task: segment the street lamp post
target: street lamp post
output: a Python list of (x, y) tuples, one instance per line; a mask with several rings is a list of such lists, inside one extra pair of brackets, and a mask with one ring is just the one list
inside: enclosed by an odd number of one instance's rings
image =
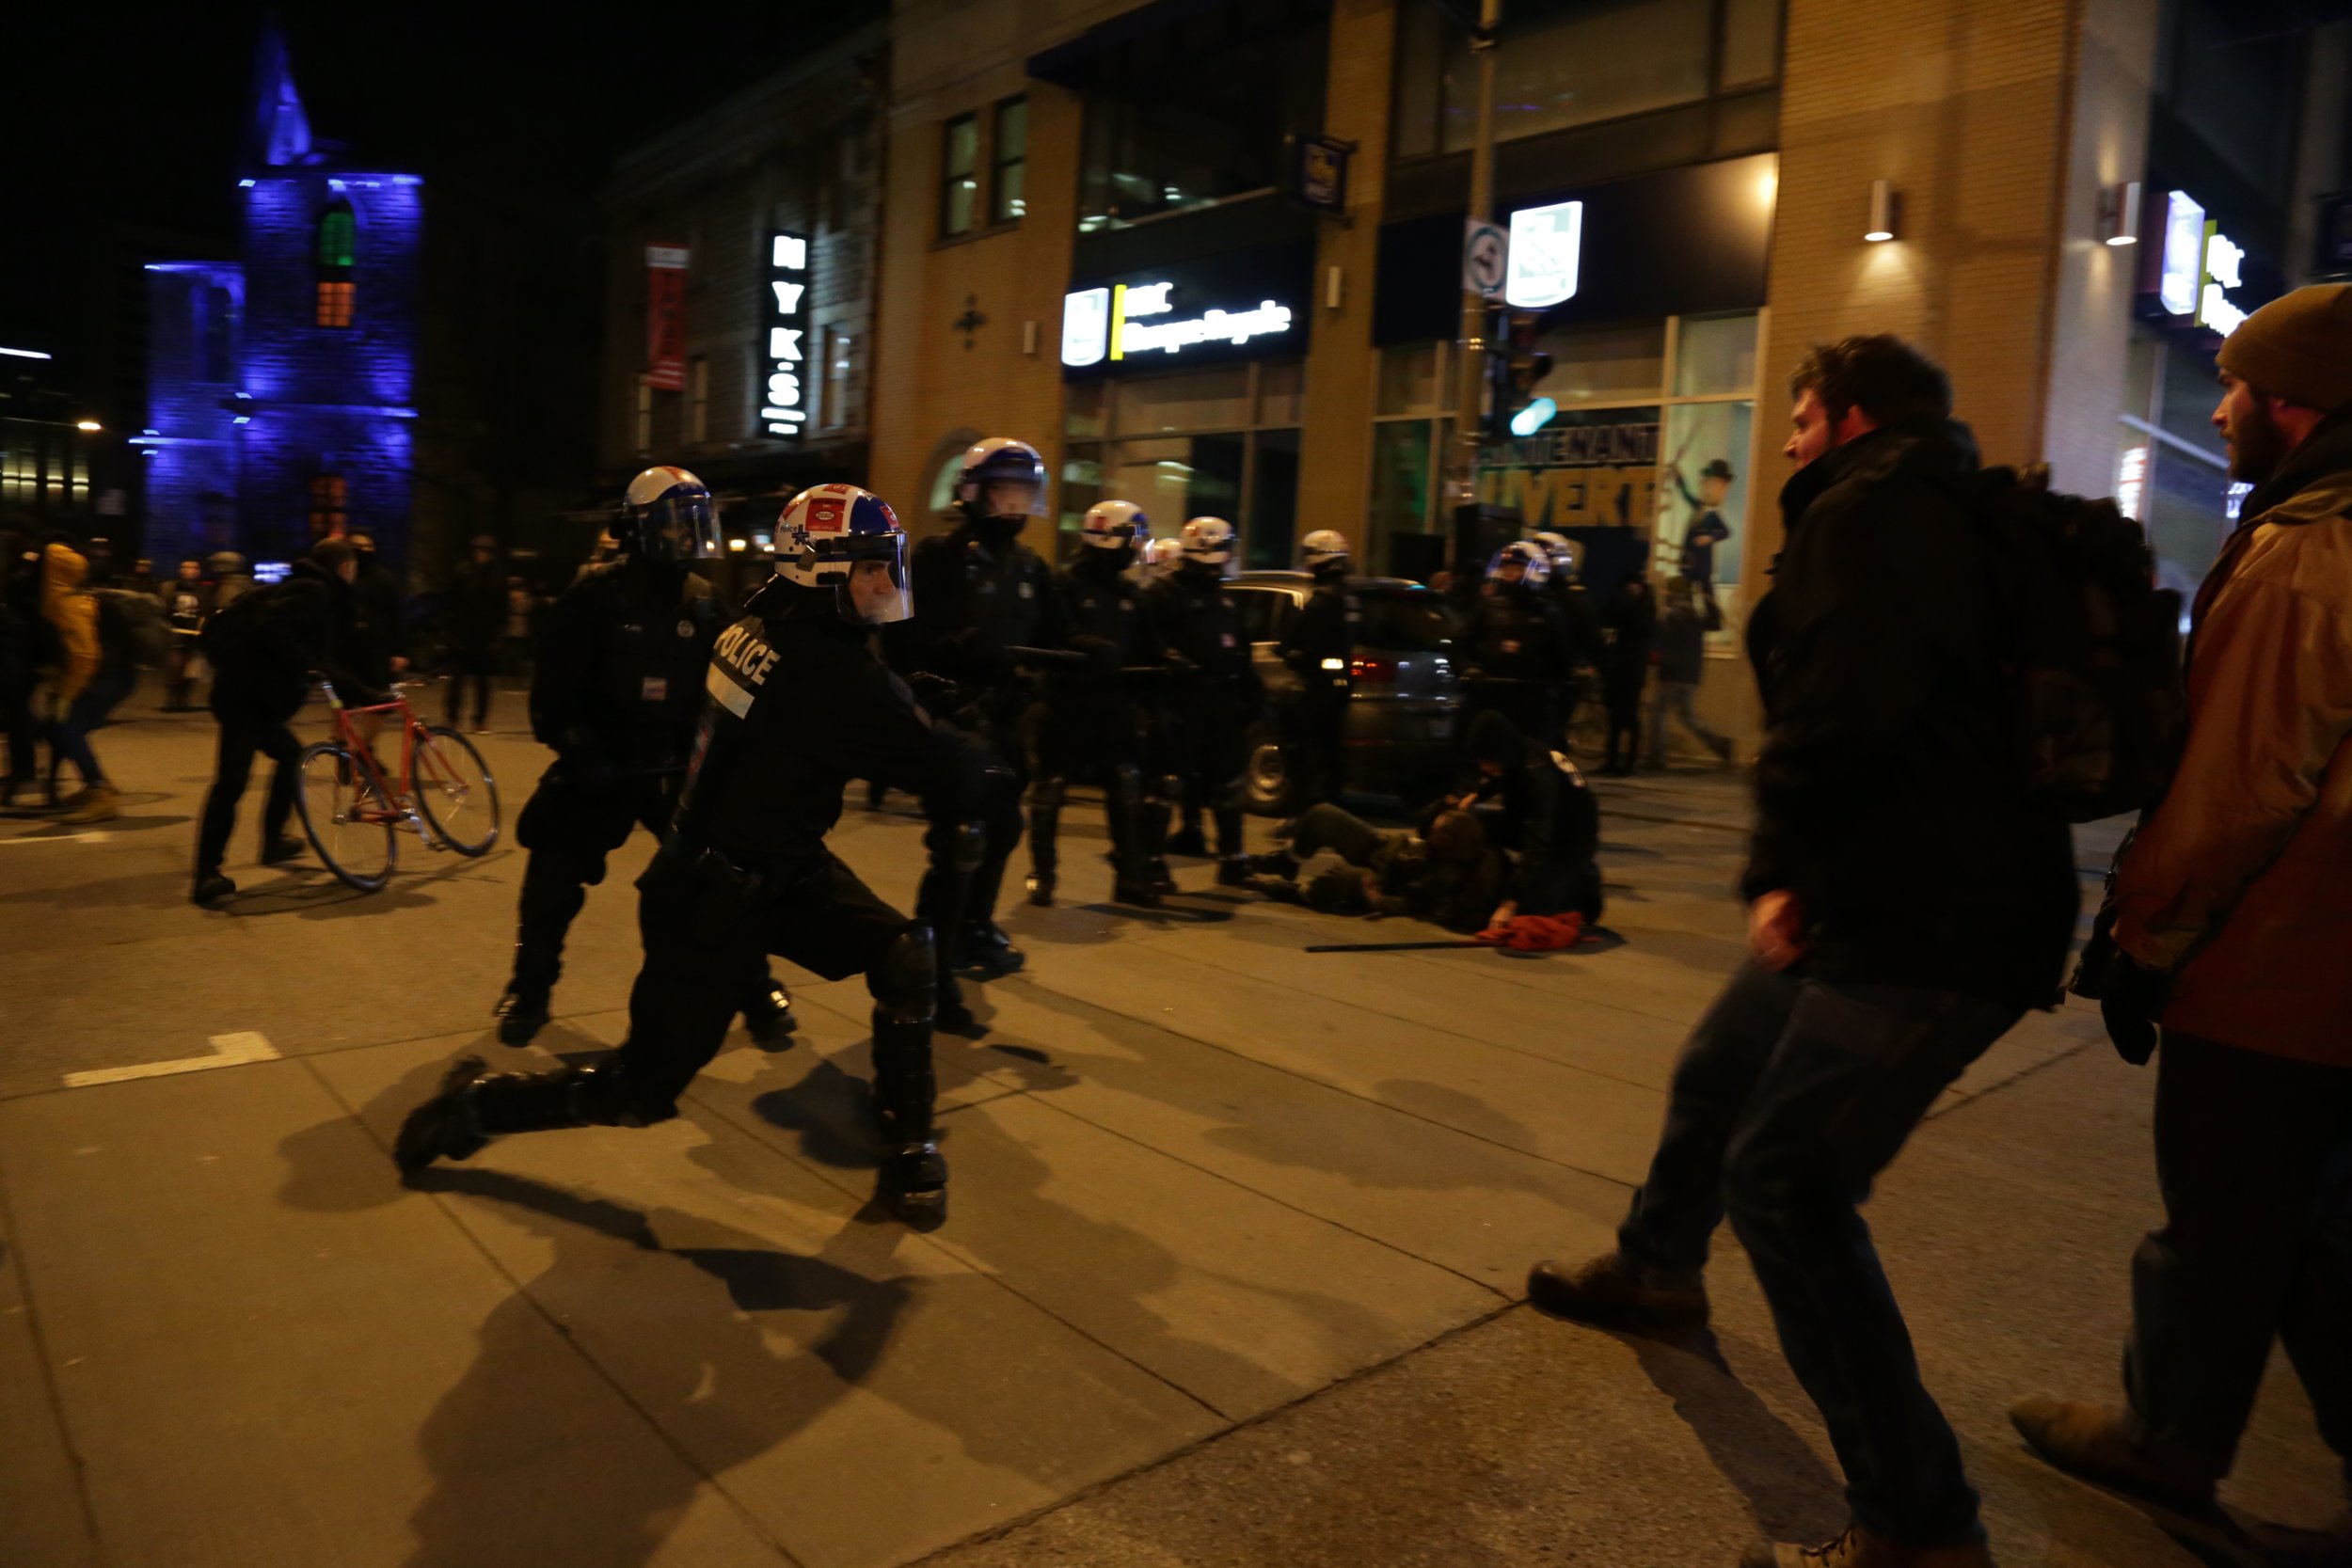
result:
[[(1464, 278), (1456, 364), (1455, 432), (1447, 465), (1447, 494), (1455, 507), (1474, 502), (1482, 383), (1488, 372), (1487, 299)], [(1495, 69), (1494, 48), (1502, 12), (1502, 0), (1479, 0), (1479, 19), (1469, 39), (1478, 79), (1468, 218), (1473, 224), (1487, 219), (1492, 205)]]

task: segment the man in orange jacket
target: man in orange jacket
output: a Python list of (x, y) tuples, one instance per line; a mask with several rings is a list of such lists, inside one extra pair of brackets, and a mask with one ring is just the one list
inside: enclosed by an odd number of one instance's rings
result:
[[(2352, 1465), (2352, 284), (2305, 287), (2256, 311), (2225, 341), (2217, 356), (2223, 395), (2215, 414), (2236, 478), (2254, 483), (2234, 531), (2196, 598), (2188, 667), (2190, 732), (2169, 794), (2143, 820), (2118, 868), (2111, 900), (2116, 958), (2098, 980), (2110, 1032), (2128, 1059), (2144, 1062), (2161, 1029), (2154, 1137), (2167, 1223), (2144, 1240), (2134, 1260), (2134, 1325), (2125, 1361), (2126, 1412), (2038, 1398), (2019, 1402), (2011, 1418), (2031, 1445), (2060, 1467), (2181, 1504), (2206, 1506), (2230, 1465), (2275, 1338), (2305, 1385), (2325, 1439)], [(2327, 1560), (2352, 1561), (2352, 1513), (2335, 1542), (2319, 1544)]]
[(111, 819), (120, 815), (117, 793), (97, 759), (87, 736), (128, 693), (129, 682), (119, 673), (103, 671), (97, 599), (85, 586), (89, 567), (84, 556), (60, 540), (43, 548), (42, 612), (56, 635), (61, 652), (56, 696), (59, 717), (52, 732), (52, 748), (58, 760), (74, 763), (84, 787), (64, 801), (66, 824), (88, 824)]

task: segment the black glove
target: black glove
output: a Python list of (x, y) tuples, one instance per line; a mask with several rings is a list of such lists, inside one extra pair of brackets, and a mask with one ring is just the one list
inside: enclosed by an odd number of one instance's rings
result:
[(1123, 665), (1123, 652), (1117, 642), (1109, 639), (1091, 636), (1078, 636), (1071, 639), (1071, 644), (1073, 649), (1086, 655), (1095, 670), (1107, 673), (1117, 673)]
[(2103, 1020), (2118, 1053), (2133, 1066), (2144, 1066), (2154, 1053), (2159, 1039), (2158, 1021), (2168, 1003), (2172, 976), (2141, 965), (2118, 950), (2117, 960), (2110, 966), (2099, 999)]

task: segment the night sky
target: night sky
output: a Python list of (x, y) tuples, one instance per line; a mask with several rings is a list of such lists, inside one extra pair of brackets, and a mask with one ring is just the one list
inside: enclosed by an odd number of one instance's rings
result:
[(199, 7), (27, 6), (10, 19), (10, 235), (0, 250), (0, 344), (55, 352), (58, 382), (101, 391), (108, 370), (92, 362), (115, 296), (99, 275), (115, 239), (154, 254), (231, 254), (235, 242), (235, 163), (247, 120), (257, 39), (275, 14), (286, 34), (314, 136), (348, 144), (383, 167), (422, 172), (428, 182), (508, 182), (536, 200), (588, 206), (616, 155), (870, 16), (884, 1), (694, 0), (624, 9), (444, 4), (273, 8), (217, 0)]

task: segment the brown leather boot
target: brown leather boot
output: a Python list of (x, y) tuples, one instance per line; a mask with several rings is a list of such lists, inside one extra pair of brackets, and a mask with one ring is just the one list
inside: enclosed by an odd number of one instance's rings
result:
[(1925, 1546), (1899, 1543), (1856, 1525), (1851, 1525), (1836, 1539), (1813, 1547), (1795, 1544), (1758, 1544), (1742, 1556), (1740, 1568), (1994, 1568), (1988, 1545), (1980, 1542), (1959, 1545)]
[(2010, 1414), (2012, 1424), (2037, 1454), (2055, 1466), (2083, 1478), (2193, 1512), (2212, 1507), (2216, 1477), (2201, 1473), (2150, 1452), (2134, 1438), (2123, 1417), (2099, 1404), (2035, 1396), (2013, 1402)]
[(1572, 1268), (1549, 1259), (1531, 1269), (1527, 1286), (1529, 1303), (1547, 1314), (1590, 1324), (1661, 1327), (1692, 1327), (1706, 1323), (1710, 1309), (1703, 1285), (1670, 1287), (1654, 1283), (1613, 1250)]

